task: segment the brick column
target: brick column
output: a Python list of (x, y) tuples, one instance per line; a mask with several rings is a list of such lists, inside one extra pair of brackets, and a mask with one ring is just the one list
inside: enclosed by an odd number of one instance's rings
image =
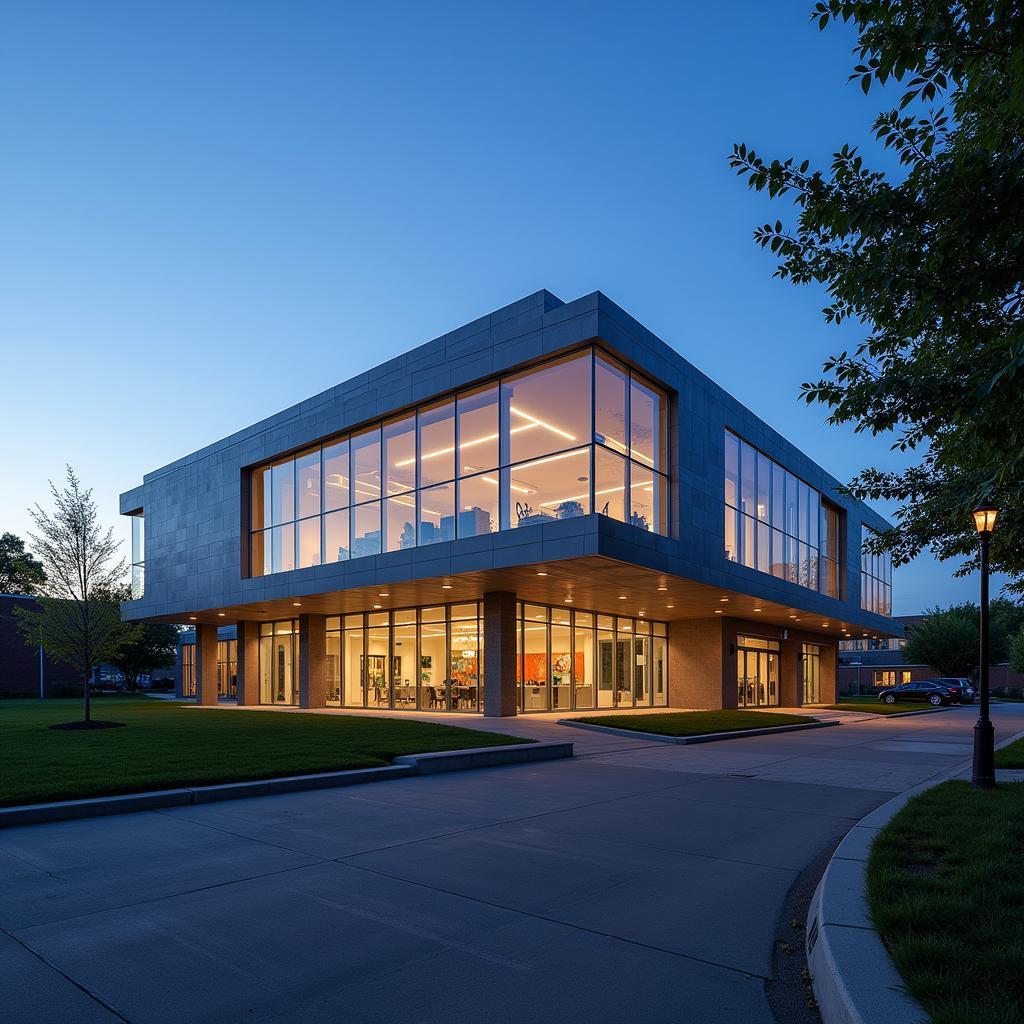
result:
[(305, 708), (320, 708), (326, 706), (327, 683), (326, 678), (326, 617), (322, 615), (304, 614), (299, 616), (299, 706)]
[(820, 699), (823, 704), (831, 704), (837, 701), (837, 676), (838, 642), (824, 642), (821, 647), (820, 669), (821, 673), (820, 684)]
[(196, 630), (195, 661), (196, 687), (196, 703), (202, 705), (216, 705), (218, 700), (217, 683), (217, 626), (197, 623)]
[(486, 717), (507, 717), (517, 715), (516, 682), (516, 594), (509, 592), (492, 592), (484, 594), (484, 712)]
[(797, 707), (803, 704), (803, 692), (802, 677), (803, 667), (801, 658), (802, 640), (792, 638), (780, 641), (779, 672), (779, 703), (781, 707)]
[(260, 626), (259, 622), (239, 621), (237, 625), (237, 705), (242, 706), (255, 705), (259, 703), (259, 632)]
[(736, 706), (735, 659), (729, 659), (724, 654), (725, 639), (722, 620), (710, 619), (673, 621), (668, 623), (669, 691), (669, 706), (674, 708), (714, 710)]

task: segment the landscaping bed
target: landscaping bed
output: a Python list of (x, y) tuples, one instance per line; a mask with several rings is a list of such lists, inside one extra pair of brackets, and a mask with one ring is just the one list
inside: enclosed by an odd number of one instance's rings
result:
[(1024, 769), (1024, 738), (1021, 738), (1001, 749), (996, 751), (996, 767), (1002, 769)]
[(815, 720), (807, 716), (755, 711), (731, 710), (697, 711), (673, 713), (613, 715), (578, 717), (570, 720), (592, 725), (670, 736), (682, 736), (703, 735), (712, 733), (744, 731), (785, 725), (806, 724)]
[(966, 782), (949, 781), (912, 799), (889, 823), (874, 842), (868, 863), (867, 888), (872, 917), (910, 994), (925, 1008), (934, 1024), (1007, 1024), (1024, 1020), (1024, 876), (1019, 869), (1020, 852), (1024, 845), (1024, 784), (1005, 784), (991, 793), (972, 790)]
[(877, 700), (853, 701), (847, 701), (827, 706), (827, 710), (834, 710), (884, 715), (904, 714), (914, 711), (936, 711), (943, 710), (943, 708), (933, 708), (928, 704), (905, 703), (885, 704)]
[(381, 766), (400, 755), (530, 742), (520, 738), (451, 726), (394, 718), (206, 709), (145, 699), (126, 698), (102, 703), (102, 717), (126, 726), (107, 730), (51, 730), (49, 726), (81, 717), (81, 700), (13, 700), (0, 702), (0, 806), (88, 797)]

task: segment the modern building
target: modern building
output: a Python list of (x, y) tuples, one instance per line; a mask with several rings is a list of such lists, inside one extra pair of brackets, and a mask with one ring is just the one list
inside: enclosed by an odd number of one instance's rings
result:
[(838, 482), (601, 292), (565, 303), (543, 290), (450, 332), (145, 476), (141, 485), (121, 495), (121, 513), (133, 517), (135, 599), (124, 605), (124, 617), (193, 625), (196, 643), (181, 659), (201, 704), (218, 700), (218, 680), (234, 676), (238, 703), (457, 711), (493, 715), (600, 708), (796, 706), (835, 699), (837, 644), (844, 636), (893, 634), (890, 567), (862, 553), (864, 538), (888, 525), (874, 511), (842, 494)]

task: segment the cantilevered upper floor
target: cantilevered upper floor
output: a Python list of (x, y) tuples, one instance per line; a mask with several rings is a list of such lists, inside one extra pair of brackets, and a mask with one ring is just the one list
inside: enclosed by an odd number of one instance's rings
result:
[(187, 622), (276, 621), (302, 611), (332, 615), (479, 598), (488, 591), (511, 591), (528, 600), (666, 620), (707, 618), (721, 612), (785, 627), (794, 623), (832, 637), (891, 634), (891, 570), (884, 560), (862, 554), (865, 537), (888, 524), (867, 506), (844, 496), (837, 481), (599, 291), (567, 303), (541, 290), (146, 475), (141, 485), (121, 495), (121, 513), (135, 517), (133, 561), (137, 598), (123, 606), (126, 618)]

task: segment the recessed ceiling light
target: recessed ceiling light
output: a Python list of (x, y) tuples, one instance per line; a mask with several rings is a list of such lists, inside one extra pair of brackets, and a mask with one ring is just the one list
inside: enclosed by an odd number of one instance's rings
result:
[(301, 602), (296, 601), (292, 603), (294, 607), (301, 607)]
[(626, 600), (627, 598), (627, 596), (625, 595), (621, 595), (617, 598), (620, 600)]
[(571, 597), (567, 597), (564, 599), (566, 604), (567, 603), (573, 603), (573, 598)]
[(754, 607), (753, 612), (758, 613), (762, 612), (764, 610), (761, 608), (755, 608)]
[(545, 577), (549, 574), (545, 571), (539, 571), (535, 574), (540, 577)]
[(227, 613), (221, 612), (219, 614), (218, 612), (218, 617), (225, 617), (225, 614)]
[(452, 585), (450, 585), (444, 584), (446, 585), (442, 585), (441, 589), (449, 590), (452, 589)]
[(660, 586), (656, 589), (660, 592), (663, 592), (668, 590), (668, 586)]
[(673, 604), (669, 604), (665, 606), (669, 609), (675, 608)]
[(380, 609), (382, 606), (379, 604), (374, 604), (373, 607), (375, 609)]
[(645, 612), (641, 610), (642, 611), (638, 611), (638, 616), (640, 617), (644, 617), (645, 613)]
[(390, 596), (388, 592), (379, 592), (377, 596), (380, 597), (386, 597)]
[(715, 614), (723, 614), (723, 611), (721, 610), (715, 610)]
[(823, 622), (821, 627), (828, 628), (830, 624), (827, 622)]
[(729, 601), (729, 597), (722, 597), (721, 599), (720, 597), (720, 602), (724, 603)]
[(798, 617), (794, 614), (792, 614), (788, 617), (791, 619), (795, 619)]
[(197, 621), (197, 617), (195, 616), (190, 616), (190, 621)]

